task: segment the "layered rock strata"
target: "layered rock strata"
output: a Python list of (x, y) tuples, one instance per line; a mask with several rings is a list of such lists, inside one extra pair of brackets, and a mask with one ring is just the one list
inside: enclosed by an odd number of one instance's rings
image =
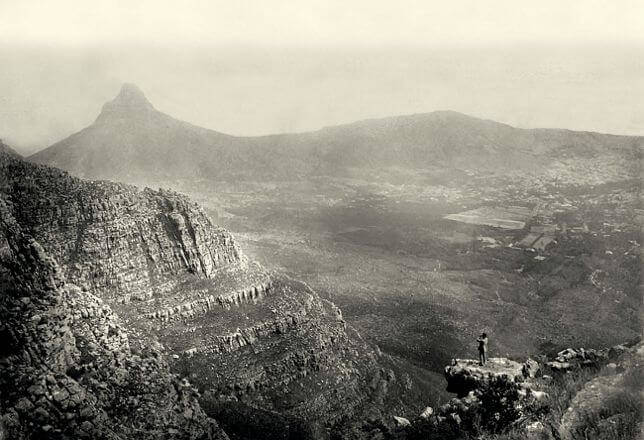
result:
[[(386, 386), (371, 387), (370, 382), (386, 376), (379, 368), (376, 355), (345, 323), (339, 310), (332, 304), (322, 300), (308, 286), (285, 277), (272, 275), (243, 255), (228, 232), (212, 224), (200, 207), (179, 194), (98, 181), (84, 181), (52, 168), (34, 165), (0, 154), (0, 193), (7, 201), (9, 211), (23, 229), (41, 243), (43, 248), (57, 260), (65, 277), (81, 289), (102, 299), (118, 315), (129, 334), (129, 345), (135, 350), (153, 347), (165, 355), (174, 370), (190, 378), (210, 398), (224, 401), (237, 400), (257, 407), (304, 416), (319, 423), (327, 424), (366, 405), (374, 393), (382, 394)], [(92, 306), (78, 308), (81, 318), (92, 318), (99, 312)]]
[(234, 265), (242, 266), (246, 263), (232, 237), (227, 231), (212, 224), (200, 207), (179, 194), (169, 191), (140, 190), (135, 187), (100, 181), (83, 182), (53, 168), (37, 167), (19, 160), (8, 160), (6, 156), (0, 163), (0, 176), (4, 176), (8, 200), (12, 202), (13, 215), (25, 230), (40, 240), (47, 249), (59, 262), (67, 278), (81, 287), (99, 293), (102, 297), (127, 302), (131, 300), (145, 300), (173, 289), (185, 276), (212, 277), (221, 269)]
[(196, 391), (188, 382), (173, 375), (159, 352), (151, 350), (141, 353), (132, 353), (126, 331), (109, 306), (90, 292), (85, 292), (68, 282), (56, 262), (37, 241), (23, 232), (10, 213), (4, 201), (0, 198), (0, 235), (3, 243), (0, 306), (0, 334), (3, 340), (3, 347), (0, 353), (0, 433), (11, 439), (35, 438), (48, 439), (167, 439), (228, 439), (213, 420), (208, 418), (198, 404)]

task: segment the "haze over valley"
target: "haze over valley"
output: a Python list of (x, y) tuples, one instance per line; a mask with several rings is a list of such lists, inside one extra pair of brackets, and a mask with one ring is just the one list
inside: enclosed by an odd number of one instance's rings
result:
[(0, 3), (0, 440), (539, 440), (638, 439), (643, 431), (642, 256), (644, 119), (644, 39), (641, 2), (570, 2), (386, 1), (227, 2), (216, 0), (109, 2), (66, 0), (54, 3), (27, 1)]

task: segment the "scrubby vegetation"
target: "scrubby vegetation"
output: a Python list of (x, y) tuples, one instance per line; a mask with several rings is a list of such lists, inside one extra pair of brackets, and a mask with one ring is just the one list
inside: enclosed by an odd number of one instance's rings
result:
[(640, 354), (629, 352), (617, 362), (602, 366), (598, 364), (572, 370), (564, 374), (545, 369), (543, 377), (536, 380), (536, 385), (545, 392), (547, 397), (543, 400), (521, 401), (517, 392), (519, 388), (517, 384), (501, 380), (495, 380), (481, 390), (479, 404), (469, 407), (469, 411), (460, 413), (457, 419), (449, 419), (437, 425), (430, 420), (419, 418), (402, 434), (389, 438), (412, 440), (462, 439), (493, 440), (522, 440), (528, 438), (534, 440), (600, 440), (608, 438), (618, 440), (633, 440), (639, 438), (641, 421), (643, 415), (640, 394), (644, 386), (644, 377), (638, 361), (634, 361)]

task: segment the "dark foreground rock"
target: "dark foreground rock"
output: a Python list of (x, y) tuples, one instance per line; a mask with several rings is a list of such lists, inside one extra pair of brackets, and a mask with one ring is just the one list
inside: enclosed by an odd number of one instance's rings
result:
[[(127, 334), (110, 307), (94, 295), (68, 283), (55, 260), (47, 254), (40, 244), (22, 231), (9, 212), (4, 201), (0, 199), (0, 229), (5, 257), (12, 256), (2, 261), (7, 269), (1, 271), (2, 295), (0, 299), (0, 335), (3, 341), (3, 348), (0, 354), (0, 425), (7, 439), (127, 439), (131, 438), (152, 439), (227, 439), (226, 434), (200, 408), (194, 387), (171, 374), (161, 355), (153, 350), (138, 354), (132, 353)], [(90, 314), (80, 311), (92, 310)]]
[(453, 360), (452, 365), (445, 367), (444, 372), (447, 383), (447, 390), (456, 394), (460, 397), (464, 397), (470, 392), (492, 381), (497, 378), (505, 378), (508, 380), (522, 382), (524, 378), (523, 374), (523, 365), (505, 358), (490, 358), (485, 366), (481, 366), (478, 361), (470, 359), (457, 359)]

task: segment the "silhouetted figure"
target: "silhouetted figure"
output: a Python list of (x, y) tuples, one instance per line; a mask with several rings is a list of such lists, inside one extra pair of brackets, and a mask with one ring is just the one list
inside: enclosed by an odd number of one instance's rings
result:
[(488, 341), (487, 334), (483, 332), (477, 340), (478, 344), (479, 358), (479, 363), (482, 367), (486, 364), (487, 358), (487, 351)]

